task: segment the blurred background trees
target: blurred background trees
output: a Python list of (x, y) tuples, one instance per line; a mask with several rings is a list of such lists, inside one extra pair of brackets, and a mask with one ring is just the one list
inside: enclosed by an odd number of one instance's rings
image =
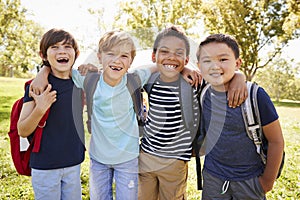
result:
[(20, 4), (20, 0), (1, 0), (0, 3), (0, 66), (0, 76), (14, 76), (19, 77), (26, 76), (26, 72), (33, 69), (38, 63), (40, 59), (38, 57), (38, 47), (40, 38), (43, 33), (43, 29), (36, 23), (30, 20), (27, 20), (25, 16), (26, 12), (26, 9), (22, 8)]
[[(256, 81), (265, 88), (273, 98), (279, 99), (286, 98), (296, 100), (300, 100), (299, 89), (299, 81), (300, 75), (299, 68), (300, 64), (284, 58), (280, 55), (288, 43), (300, 37), (300, 7), (299, 0), (200, 0), (128, 0), (119, 2), (118, 10), (114, 15), (114, 24), (108, 25), (103, 19), (104, 9), (89, 8), (89, 13), (99, 20), (96, 25), (101, 30), (118, 28), (130, 32), (138, 41), (140, 49), (151, 49), (156, 35), (160, 30), (171, 24), (181, 25), (186, 31), (187, 35), (194, 40), (196, 45), (210, 33), (224, 33), (233, 35), (240, 44), (243, 63), (241, 70), (246, 76), (249, 81)], [(40, 25), (33, 21), (26, 18), (27, 10), (21, 7), (20, 0), (0, 0), (0, 76), (6, 76), (25, 77), (28, 71), (32, 71), (39, 63), (38, 50), (39, 41), (44, 31)]]

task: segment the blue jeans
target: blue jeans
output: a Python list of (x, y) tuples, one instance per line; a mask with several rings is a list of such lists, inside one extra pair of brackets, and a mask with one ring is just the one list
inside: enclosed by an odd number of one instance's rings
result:
[(138, 188), (138, 158), (134, 159), (121, 164), (108, 165), (100, 163), (90, 158), (90, 200), (113, 200), (113, 188), (112, 190), (113, 179), (115, 180), (116, 190), (115, 194), (117, 200), (137, 200)]
[(80, 169), (80, 165), (74, 165), (76, 166), (69, 167), (50, 170), (46, 170), (32, 169), (32, 184), (34, 192), (35, 198), (37, 200), (81, 200), (81, 190)]

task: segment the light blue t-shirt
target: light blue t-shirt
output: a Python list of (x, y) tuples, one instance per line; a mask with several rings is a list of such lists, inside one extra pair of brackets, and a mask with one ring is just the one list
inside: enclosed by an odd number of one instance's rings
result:
[[(92, 132), (89, 153), (91, 158), (103, 164), (119, 164), (136, 158), (139, 154), (139, 132), (136, 117), (133, 106), (133, 102), (126, 85), (127, 81), (127, 76), (124, 76), (119, 84), (113, 87), (104, 82), (102, 73), (101, 75), (93, 97), (93, 110), (91, 118), (91, 128)], [(72, 77), (75, 84), (78, 88), (83, 88), (84, 79), (85, 77), (80, 75), (79, 71), (72, 69)], [(133, 71), (138, 74), (143, 85), (147, 82), (151, 74), (150, 69), (137, 69)]]

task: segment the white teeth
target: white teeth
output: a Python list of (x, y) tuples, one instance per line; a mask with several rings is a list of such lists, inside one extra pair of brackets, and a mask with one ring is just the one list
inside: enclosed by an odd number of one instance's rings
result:
[(123, 69), (119, 67), (115, 67), (111, 66), (112, 71), (113, 70), (116, 70), (119, 71)]
[(176, 65), (165, 65), (163, 66), (169, 69), (175, 69), (176, 67)]
[(219, 73), (214, 73), (209, 75), (212, 75), (210, 76), (217, 77), (222, 75)]

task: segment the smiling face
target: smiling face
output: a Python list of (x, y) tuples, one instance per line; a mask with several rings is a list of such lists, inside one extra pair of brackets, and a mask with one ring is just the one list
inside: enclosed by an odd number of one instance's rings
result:
[(130, 35), (123, 31), (109, 31), (103, 35), (99, 42), (98, 57), (99, 61), (103, 68), (103, 78), (105, 82), (111, 86), (115, 86), (120, 82), (130, 66), (136, 54), (136, 49), (133, 41)]
[(76, 59), (79, 55), (79, 51), (77, 43), (73, 36), (69, 33), (61, 29), (51, 29), (44, 34), (40, 42), (40, 49), (39, 54), (43, 61), (43, 65), (51, 67), (52, 71), (52, 74), (60, 78), (70, 78), (70, 71)]
[(62, 41), (52, 45), (47, 49), (47, 58), (46, 58), (41, 55), (43, 60), (44, 59), (48, 59), (47, 60), (51, 67), (52, 74), (60, 78), (69, 78), (70, 72), (71, 69), (75, 61), (75, 51), (71, 44), (66, 43)]
[(167, 82), (173, 82), (177, 80), (179, 76), (179, 73), (183, 70), (184, 66), (188, 63), (189, 59), (189, 58), (186, 54), (186, 46), (185, 42), (181, 39), (177, 37), (173, 36), (167, 36), (160, 40), (156, 53), (152, 52), (152, 61), (157, 63), (158, 68), (160, 72), (160, 77), (162, 81)]
[(123, 44), (125, 45), (122, 45), (113, 47), (108, 51), (104, 51), (100, 53), (98, 53), (99, 62), (102, 64), (103, 68), (103, 73), (104, 81), (108, 84), (112, 86), (113, 86), (117, 85), (128, 70), (133, 60), (131, 56), (131, 49), (130, 45)]
[(215, 90), (220, 91), (227, 91), (230, 80), (232, 79), (236, 70), (240, 67), (242, 62), (240, 58), (235, 58), (235, 55), (233, 51), (227, 44), (218, 42), (212, 42), (202, 46), (199, 52), (199, 60), (198, 65), (200, 69), (202, 75), (205, 80), (210, 83)]

